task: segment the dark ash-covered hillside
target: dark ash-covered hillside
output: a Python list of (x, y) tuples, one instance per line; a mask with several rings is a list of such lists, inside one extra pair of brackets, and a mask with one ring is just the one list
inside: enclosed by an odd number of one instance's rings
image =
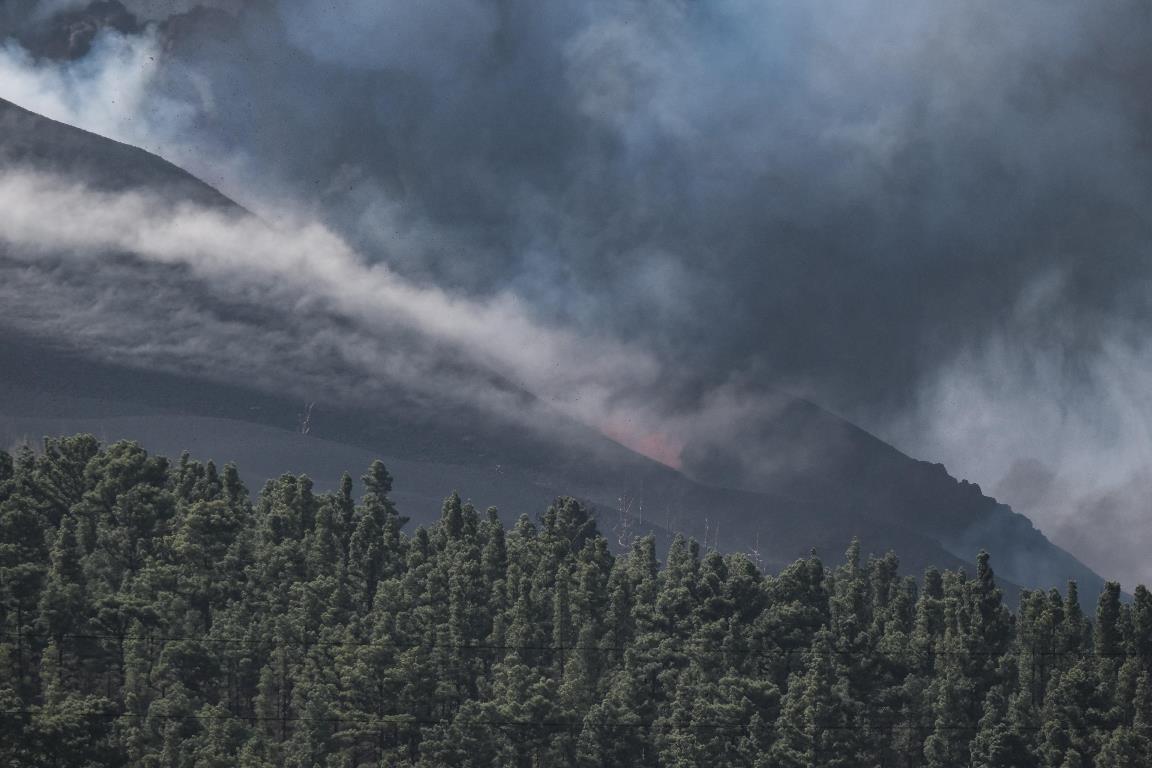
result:
[[(629, 535), (654, 532), (664, 547), (676, 532), (706, 540), (726, 551), (756, 551), (763, 562), (780, 566), (810, 551), (838, 552), (855, 536), (870, 553), (896, 549), (916, 571), (930, 564), (956, 568), (981, 547), (992, 552), (1007, 582), (1030, 588), (1059, 586), (1072, 577), (1094, 592), (1104, 580), (1045, 538), (1026, 519), (935, 466), (913, 460), (880, 440), (811, 404), (781, 396), (783, 405), (733, 430), (728, 448), (699, 456), (689, 444), (681, 472), (638, 454), (553, 409), (494, 370), (460, 360), (440, 365), (418, 386), (355, 373), (338, 354), (316, 359), (300, 352), (314, 326), (342, 327), (324, 311), (291, 303), (247, 305), (243, 293), (225, 297), (180, 266), (136, 260), (127, 252), (72, 263), (49, 252), (12, 260), (0, 253), (0, 271), (8, 293), (0, 310), (0, 431), (8, 444), (80, 429), (176, 454), (189, 447), (221, 461), (238, 460), (269, 475), (289, 468), (331, 485), (343, 467), (330, 457), (380, 455), (409, 467), (412, 516), (433, 520), (444, 485), (468, 484), (511, 516), (532, 510), (556, 494), (573, 493), (593, 503)], [(4, 104), (0, 106), (0, 172), (44, 171), (109, 191), (131, 191), (149, 199), (201, 205), (241, 220), (248, 214), (215, 190), (158, 157)], [(531, 428), (462, 397), (447, 397), (435, 386), (439, 377), (476, 382), (503, 391), (536, 416)], [(283, 347), (269, 367), (198, 342), (199, 323), (225, 327), (238, 339), (275, 341)], [(59, 301), (84, 312), (101, 313), (108, 327), (60, 325)], [(382, 352), (429, 348), (419, 336), (399, 332), (374, 341)], [(124, 341), (119, 326), (141, 329), (139, 342)], [(93, 265), (110, 265), (108, 280), (96, 281)], [(147, 335), (163, 328), (167, 349)], [(183, 349), (200, 343), (192, 359)]]

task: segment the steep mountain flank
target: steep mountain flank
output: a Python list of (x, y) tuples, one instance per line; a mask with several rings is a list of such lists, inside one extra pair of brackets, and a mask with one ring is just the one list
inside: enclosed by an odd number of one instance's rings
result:
[[(12, 307), (0, 307), (0, 438), (9, 444), (46, 435), (88, 431), (105, 440), (132, 438), (151, 449), (175, 455), (185, 448), (220, 462), (236, 461), (250, 470), (249, 485), (263, 483), (262, 473), (285, 469), (312, 474), (320, 487), (333, 487), (342, 468), (378, 456), (399, 467), (397, 498), (416, 521), (433, 519), (445, 487), (456, 487), (482, 505), (497, 504), (506, 518), (538, 513), (549, 498), (562, 493), (582, 497), (597, 507), (602, 527), (621, 546), (650, 531), (665, 543), (674, 531), (694, 536), (720, 549), (753, 552), (765, 566), (778, 567), (813, 549), (836, 556), (856, 536), (868, 552), (899, 551), (907, 571), (972, 564), (979, 548), (990, 550), (1004, 579), (1025, 588), (1060, 586), (1071, 577), (1081, 582), (1084, 594), (1096, 594), (1103, 580), (1068, 553), (1053, 545), (1027, 520), (939, 466), (912, 459), (867, 432), (804, 401), (794, 400), (732, 439), (731, 453), (686, 451), (684, 473), (644, 457), (557, 413), (547, 428), (528, 430), (476, 405), (382, 385), (368, 404), (335, 397), (306, 406), (270, 377), (237, 383), (205, 370), (145, 370), (126, 359), (106, 360), (68, 335), (23, 332)], [(0, 168), (34, 168), (68, 175), (98, 189), (140, 191), (243, 214), (243, 209), (215, 190), (161, 158), (0, 102)], [(161, 282), (185, 300), (210, 304), (214, 297), (168, 268), (142, 264), (125, 271), (128, 289), (144, 292)], [(243, 319), (251, 328), (274, 327), (285, 316), (249, 312)], [(547, 414), (531, 394), (507, 385), (507, 389)], [(0, 269), (25, 269), (10, 263), (0, 254)], [(224, 307), (216, 313), (240, 313), (244, 308)], [(494, 378), (495, 373), (476, 369), (472, 375)]]

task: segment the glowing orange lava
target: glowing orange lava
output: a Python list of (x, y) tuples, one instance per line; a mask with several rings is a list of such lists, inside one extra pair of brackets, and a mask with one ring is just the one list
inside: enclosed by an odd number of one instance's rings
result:
[(605, 436), (634, 451), (674, 469), (682, 469), (681, 455), (683, 447), (683, 442), (669, 435), (658, 432), (638, 432), (631, 424), (609, 423), (600, 425), (600, 430)]

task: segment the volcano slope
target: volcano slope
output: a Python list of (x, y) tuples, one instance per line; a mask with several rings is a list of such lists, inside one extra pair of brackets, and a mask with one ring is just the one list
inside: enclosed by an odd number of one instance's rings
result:
[[(338, 332), (342, 326), (326, 307), (247, 303), (245, 291), (225, 292), (178, 263), (156, 263), (122, 250), (76, 260), (59, 248), (17, 253), (0, 239), (0, 437), (7, 446), (49, 435), (89, 431), (104, 440), (133, 439), (152, 450), (172, 455), (187, 449), (201, 457), (240, 464), (250, 486), (285, 468), (310, 475), (321, 488), (334, 486), (342, 469), (382, 457), (397, 477), (396, 499), (417, 524), (435, 518), (444, 488), (455, 487), (478, 504), (498, 506), (506, 520), (542, 511), (553, 496), (570, 493), (591, 502), (619, 547), (648, 532), (664, 542), (679, 532), (722, 550), (753, 552), (766, 568), (775, 568), (813, 550), (834, 558), (857, 536), (866, 552), (898, 551), (908, 573), (930, 565), (951, 568), (973, 563), (980, 548), (990, 551), (1009, 590), (1052, 587), (1074, 578), (1087, 596), (1099, 592), (1103, 579), (1050, 541), (1025, 518), (934, 464), (914, 460), (876, 437), (806, 401), (786, 398), (760, 420), (733, 433), (732, 449), (685, 447), (683, 469), (675, 469), (627, 449), (475, 362), (453, 356), (421, 369), (427, 386), (375, 376), (312, 344), (313, 336)], [(155, 155), (44, 118), (0, 101), (0, 179), (15, 174), (49, 174), (92, 189), (206, 209), (236, 220), (253, 218), (240, 205)], [(530, 427), (509, 412), (469, 400), (466, 387), (439, 388), (440, 378), (482, 384), (533, 415)], [(384, 354), (427, 349), (428, 341), (400, 327), (358, 347)], [(259, 338), (267, 355), (235, 354), (227, 340)], [(752, 457), (795, 456), (765, 472)]]

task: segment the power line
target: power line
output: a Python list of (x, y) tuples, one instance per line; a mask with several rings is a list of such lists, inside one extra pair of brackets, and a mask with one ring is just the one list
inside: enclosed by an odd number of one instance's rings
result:
[[(334, 724), (413, 726), (511, 727), (580, 730), (598, 728), (652, 730), (748, 730), (754, 726), (750, 723), (712, 723), (692, 721), (651, 721), (629, 722), (613, 720), (538, 720), (431, 718), (408, 714), (395, 714), (368, 718), (353, 716), (337, 716), (321, 717), (293, 715), (276, 716), (227, 713), (213, 714), (178, 714), (156, 713), (102, 712), (79, 713), (46, 707), (0, 710), (0, 714), (7, 716), (34, 716), (48, 712), (64, 713), (86, 719), (116, 720), (121, 719), (144, 720), (208, 721), (235, 720), (249, 722), (314, 722)], [(922, 732), (937, 730), (963, 732), (979, 731), (979, 725), (931, 725), (892, 721), (885, 723), (859, 723), (852, 725), (818, 724), (806, 723), (805, 730), (858, 732), (904, 730)], [(1016, 731), (1041, 731), (1039, 726), (1018, 725)]]
[[(560, 653), (593, 651), (618, 653), (667, 651), (664, 638), (654, 647), (576, 644), (566, 645), (528, 645), (423, 641), (357, 640), (297, 640), (289, 638), (268, 639), (213, 637), (206, 635), (175, 635), (80, 633), (59, 634), (5, 631), (0, 636), (28, 640), (78, 640), (156, 643), (195, 642), (243, 646), (292, 647), (369, 647), (405, 650), (420, 649), (446, 649), (466, 651), (523, 651)], [(825, 651), (811, 648), (725, 648), (707, 640), (690, 638), (674, 641), (677, 646), (701, 646), (704, 650), (719, 654), (776, 656), (785, 655), (811, 656), (822, 655), (855, 658), (883, 658), (890, 655), (876, 649), (842, 649), (830, 648)], [(908, 655), (930, 657), (1001, 658), (1016, 652), (1051, 658), (1143, 658), (1146, 654), (1128, 651), (1108, 652), (1011, 648), (1002, 652), (961, 650), (915, 649), (908, 651)], [(684, 653), (683, 647), (674, 649)]]

